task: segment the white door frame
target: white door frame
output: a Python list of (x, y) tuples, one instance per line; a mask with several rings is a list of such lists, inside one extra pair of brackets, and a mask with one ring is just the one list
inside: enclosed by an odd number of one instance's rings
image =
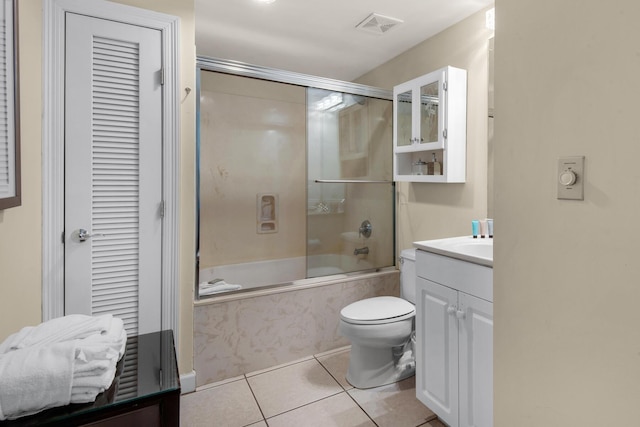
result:
[(163, 136), (163, 167), (162, 189), (165, 208), (162, 235), (162, 291), (161, 329), (172, 329), (177, 344), (179, 328), (178, 298), (179, 282), (179, 172), (180, 156), (179, 65), (179, 18), (169, 15), (101, 0), (42, 0), (43, 12), (43, 112), (42, 135), (42, 303), (43, 321), (64, 315), (64, 247), (63, 243), (64, 221), (64, 97), (65, 13), (70, 12), (156, 29), (162, 32), (162, 58), (164, 73), (162, 138)]

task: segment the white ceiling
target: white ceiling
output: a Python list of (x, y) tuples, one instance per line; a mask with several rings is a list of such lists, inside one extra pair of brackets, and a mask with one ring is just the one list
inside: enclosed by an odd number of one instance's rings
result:
[[(195, 0), (196, 22), (196, 47), (198, 55), (234, 60), (273, 68), (348, 81), (353, 80), (448, 27), (492, 4), (494, 0), (278, 0), (270, 4), (263, 4), (255, 0)], [(404, 22), (381, 35), (354, 28), (372, 13), (400, 19)]]

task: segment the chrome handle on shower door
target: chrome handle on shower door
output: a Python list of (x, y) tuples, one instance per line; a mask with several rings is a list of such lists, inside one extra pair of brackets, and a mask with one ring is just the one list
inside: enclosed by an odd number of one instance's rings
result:
[(78, 230), (78, 239), (80, 242), (84, 242), (90, 238), (95, 237), (102, 237), (105, 235), (101, 233), (90, 233), (86, 230), (82, 228)]

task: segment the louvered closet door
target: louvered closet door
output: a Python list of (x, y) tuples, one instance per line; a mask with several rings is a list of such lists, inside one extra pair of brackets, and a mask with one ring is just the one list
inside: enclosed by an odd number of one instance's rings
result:
[[(78, 313), (95, 315), (110, 313), (122, 318), (130, 335), (160, 330), (161, 296), (161, 147), (161, 32), (151, 29), (67, 13), (66, 25), (65, 121), (65, 314)], [(87, 237), (81, 237), (81, 230), (86, 230)]]

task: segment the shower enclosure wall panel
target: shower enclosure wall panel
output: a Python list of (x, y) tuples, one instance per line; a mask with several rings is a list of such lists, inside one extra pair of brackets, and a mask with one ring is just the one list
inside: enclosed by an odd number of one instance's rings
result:
[[(288, 258), (305, 256), (306, 204), (305, 184), (306, 179), (305, 160), (305, 90), (295, 86), (203, 71), (201, 76), (200, 141), (200, 268), (204, 269), (216, 266), (249, 262), (268, 259)], [(270, 213), (277, 213), (277, 233), (257, 233), (257, 224), (260, 213), (257, 197), (264, 194), (278, 196), (267, 199), (278, 203), (277, 209)]]

